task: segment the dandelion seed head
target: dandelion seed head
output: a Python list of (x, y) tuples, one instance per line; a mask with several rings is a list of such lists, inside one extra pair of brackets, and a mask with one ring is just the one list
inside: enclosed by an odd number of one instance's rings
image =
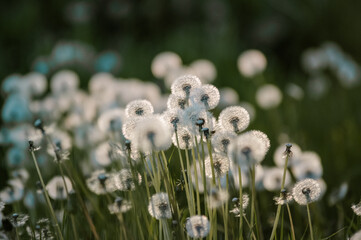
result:
[(123, 134), (125, 138), (130, 140), (134, 139), (134, 135), (137, 125), (141, 120), (141, 118), (139, 117), (136, 117), (132, 118), (128, 118), (124, 124), (123, 123), (122, 130)]
[(151, 70), (153, 75), (158, 78), (164, 78), (171, 70), (176, 69), (181, 67), (182, 63), (180, 56), (173, 52), (161, 52), (155, 56), (151, 64)]
[(298, 164), (292, 166), (292, 170), (296, 178), (296, 179), (300, 180), (308, 178), (317, 179), (321, 178), (323, 174), (323, 169), (319, 155), (317, 153), (309, 151), (304, 151), (300, 156)]
[(171, 137), (171, 132), (164, 120), (158, 116), (153, 116), (151, 117), (147, 117), (142, 119), (137, 123), (137, 127), (134, 131), (134, 136), (133, 143), (135, 143), (136, 148), (145, 153), (150, 152), (153, 150), (159, 151), (163, 150), (167, 150), (172, 144)]
[(24, 82), (25, 80), (25, 85), (29, 93), (34, 96), (38, 96), (42, 94), (46, 91), (47, 87), (47, 82), (46, 78), (43, 74), (36, 72), (31, 72), (23, 77)]
[(174, 94), (170, 94), (167, 101), (167, 105), (168, 109), (180, 109), (184, 110), (187, 106), (188, 105), (188, 101), (185, 97), (178, 95)]
[(360, 240), (361, 238), (361, 230), (359, 230), (359, 231), (355, 233), (355, 234), (351, 236), (350, 240)]
[(203, 83), (206, 83), (213, 82), (216, 77), (217, 73), (216, 67), (214, 65), (211, 61), (204, 59), (199, 59), (191, 63), (190, 67), (192, 72), (201, 79)]
[(121, 149), (120, 147), (115, 146), (112, 144), (108, 142), (104, 142), (99, 145), (92, 151), (91, 156), (92, 161), (97, 165), (105, 167), (110, 165), (110, 164), (116, 160), (122, 160), (126, 157), (124, 153)]
[(257, 130), (253, 130), (249, 131), (249, 133), (255, 136), (260, 139), (263, 143), (268, 153), (268, 151), (270, 147), (271, 146), (270, 141), (268, 137), (264, 132)]
[(202, 238), (206, 237), (209, 233), (211, 225), (207, 217), (203, 215), (195, 215), (197, 216), (193, 216), (187, 219), (185, 226), (188, 236), (192, 238)]
[[(194, 145), (194, 134), (187, 128), (183, 126), (182, 126), (178, 128), (177, 134), (175, 133), (173, 134), (172, 141), (175, 146), (177, 146), (179, 142), (179, 147), (181, 149), (191, 149)], [(178, 143), (176, 137), (178, 134)]]
[(291, 203), (293, 201), (293, 197), (292, 194), (284, 189), (281, 190), (281, 194), (280, 196), (276, 196), (273, 198), (275, 202), (276, 205), (285, 205)]
[(93, 172), (91, 176), (86, 180), (87, 188), (88, 186), (89, 190), (98, 195), (102, 195), (116, 190), (115, 184), (111, 174), (107, 173), (103, 170), (100, 170)]
[(132, 208), (132, 206), (131, 202), (120, 197), (117, 197), (113, 203), (108, 205), (108, 209), (111, 214), (115, 214), (124, 213), (128, 211)]
[(11, 223), (14, 228), (18, 228), (24, 226), (28, 220), (29, 218), (29, 216), (25, 214), (22, 214), (15, 213), (11, 214), (11, 215), (7, 217)]
[(169, 127), (169, 128), (176, 131), (179, 125), (183, 125), (183, 120), (182, 118), (183, 110), (178, 109), (174, 108), (175, 109), (168, 109), (167, 111), (163, 112), (162, 117)]
[(316, 201), (320, 198), (321, 190), (319, 183), (316, 180), (312, 179), (306, 179), (301, 181), (297, 182), (292, 191), (293, 196), (295, 201), (299, 204), (302, 205), (306, 205), (309, 203)]
[(100, 130), (105, 133), (114, 132), (121, 132), (122, 128), (122, 124), (124, 123), (126, 118), (125, 116), (125, 112), (124, 110), (120, 108), (115, 108), (117, 109), (113, 109), (103, 112), (99, 117), (97, 123)]
[(272, 84), (266, 84), (258, 88), (258, 89), (256, 93), (256, 101), (258, 105), (262, 108), (268, 110), (266, 109), (276, 108), (282, 101), (283, 96), (282, 93), (278, 87)]
[(245, 51), (239, 56), (237, 61), (238, 69), (242, 75), (246, 77), (251, 78), (258, 74), (263, 72), (265, 69), (267, 64), (267, 60), (263, 53), (260, 51), (255, 49), (252, 49)]
[(192, 90), (189, 97), (192, 103), (203, 105), (208, 110), (214, 109), (218, 105), (220, 98), (219, 90), (214, 86), (209, 84), (205, 84), (207, 85), (202, 85), (201, 87), (192, 89)]
[(351, 207), (351, 208), (353, 211), (357, 216), (361, 216), (361, 202), (357, 204), (353, 204)]
[(212, 167), (214, 170), (215, 177), (221, 177), (227, 173), (229, 171), (230, 167), (230, 163), (228, 158), (226, 155), (215, 153), (212, 154), (213, 160), (213, 166), (211, 163), (211, 159), (209, 155), (205, 160), (205, 173), (208, 178), (212, 178)]
[[(275, 163), (278, 167), (284, 167), (285, 163), (285, 157), (286, 159), (285, 151), (287, 147), (285, 145), (287, 144), (282, 144), (278, 146), (274, 153), (273, 158), (273, 159)], [(288, 167), (289, 166), (297, 165), (297, 164), (302, 153), (302, 151), (298, 144), (293, 143), (289, 143), (292, 145), (292, 148), (290, 149), (292, 152), (293, 153), (289, 155), (288, 163)]]
[(62, 70), (53, 75), (52, 79), (51, 77), (50, 87), (53, 94), (58, 95), (68, 94), (75, 91), (78, 88), (79, 84), (79, 79), (76, 73), (72, 71), (68, 70)]
[(233, 131), (221, 130), (220, 131), (216, 131), (216, 132), (212, 137), (212, 145), (213, 145), (216, 152), (218, 152), (226, 154), (228, 153), (228, 147), (230, 144), (237, 136)]
[(178, 78), (174, 81), (171, 87), (171, 93), (179, 96), (188, 98), (190, 94), (192, 89), (197, 88), (201, 86), (201, 82), (199, 78), (197, 76), (191, 75), (186, 75)]
[[(266, 190), (274, 192), (274, 191), (278, 191), (281, 189), (282, 185), (284, 169), (283, 168), (279, 168), (275, 167), (274, 168), (270, 168), (266, 170), (265, 171), (263, 181), (263, 185)], [(285, 185), (283, 186), (288, 186), (291, 182), (291, 177), (288, 171), (286, 171)]]
[(115, 188), (121, 191), (131, 191), (135, 190), (135, 184), (139, 184), (142, 182), (142, 178), (140, 174), (136, 172), (135, 174), (137, 177), (136, 182), (138, 183), (135, 183), (133, 176), (133, 175), (130, 169), (121, 169), (121, 170), (113, 175), (114, 182)]
[(230, 145), (228, 149), (228, 156), (230, 160), (236, 163), (241, 166), (245, 166), (249, 167), (253, 164), (258, 164), (263, 161), (266, 154), (268, 150), (264, 142), (260, 138), (249, 132), (247, 132), (238, 136)]
[(19, 179), (11, 179), (7, 181), (7, 186), (0, 191), (0, 199), (6, 204), (11, 204), (22, 199), (24, 195), (24, 183)]
[(147, 100), (134, 100), (127, 104), (125, 111), (127, 118), (142, 117), (148, 116), (152, 114), (153, 114), (154, 110), (152, 104)]
[(220, 108), (224, 108), (229, 106), (237, 104), (239, 101), (239, 97), (237, 92), (232, 88), (228, 87), (223, 87), (225, 88), (220, 88), (220, 99), (219, 106)]
[(221, 206), (227, 202), (229, 198), (229, 194), (227, 190), (221, 189), (212, 189), (209, 194), (208, 197), (208, 204), (209, 208), (217, 208)]
[[(233, 198), (232, 201), (234, 204), (234, 208), (229, 212), (235, 215), (235, 217), (240, 217), (241, 215), (241, 211), (239, 198)], [(246, 210), (249, 204), (249, 195), (245, 193), (243, 194), (242, 195), (242, 207), (243, 215), (245, 214), (245, 210)]]
[(159, 220), (160, 219), (168, 219), (172, 218), (172, 214), (170, 205), (168, 195), (167, 193), (156, 193), (158, 194), (154, 194), (151, 198), (148, 207), (149, 214), (153, 217)]
[(184, 122), (184, 123), (193, 134), (199, 134), (200, 128), (199, 124), (198, 126), (200, 120), (204, 122), (202, 126), (203, 128), (207, 128), (211, 131), (213, 130), (216, 123), (211, 113), (205, 110), (203, 106), (196, 104), (186, 108), (183, 112), (182, 118)]
[(248, 127), (250, 120), (250, 118), (248, 112), (243, 108), (239, 106), (230, 106), (232, 107), (228, 107), (223, 110), (222, 111), (219, 116), (219, 124), (226, 130), (233, 131), (236, 133), (238, 133), (244, 130)]
[[(46, 186), (47, 192), (48, 190), (49, 197), (53, 199), (54, 200), (63, 200), (67, 198), (67, 194), (64, 182), (61, 176), (55, 176), (50, 180)], [(69, 193), (72, 189), (73, 189), (72, 184), (69, 178), (65, 176), (64, 175), (64, 179)]]

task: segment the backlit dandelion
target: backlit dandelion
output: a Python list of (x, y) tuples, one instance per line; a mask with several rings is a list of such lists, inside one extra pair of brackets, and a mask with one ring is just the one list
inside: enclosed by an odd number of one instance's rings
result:
[(121, 197), (117, 197), (114, 201), (113, 203), (108, 205), (108, 209), (111, 214), (115, 214), (124, 213), (128, 211), (132, 208), (132, 205), (130, 201), (126, 200)]
[(212, 155), (213, 159), (213, 165), (211, 165), (211, 160), (209, 156), (205, 159), (205, 173), (207, 177), (212, 178), (212, 168), (214, 169), (215, 177), (221, 177), (226, 174), (229, 170), (230, 166), (230, 163), (228, 157), (225, 155), (215, 153)]
[(221, 131), (216, 131), (216, 132), (212, 137), (212, 145), (214, 146), (215, 150), (215, 151), (226, 154), (228, 153), (228, 147), (230, 144), (237, 136), (233, 131), (219, 130)]
[(257, 130), (253, 130), (249, 131), (249, 133), (255, 136), (261, 140), (264, 144), (266, 149), (269, 149), (271, 145), (270, 146), (270, 141), (268, 137), (264, 132)]
[(119, 190), (122, 191), (133, 191), (135, 188), (136, 184), (140, 184), (142, 180), (142, 178), (140, 174), (139, 173), (135, 173), (137, 178), (135, 182), (134, 179), (134, 178), (132, 173), (130, 169), (122, 169), (118, 172), (113, 174), (113, 178), (115, 187)]
[[(230, 213), (234, 214), (236, 218), (241, 216), (241, 211), (239, 198), (233, 198), (232, 201), (234, 204), (234, 206), (232, 210), (230, 210)], [(245, 210), (246, 210), (249, 204), (249, 195), (247, 194), (243, 194), (242, 197), (242, 207), (243, 215), (245, 214)]]
[(29, 218), (29, 216), (25, 214), (22, 214), (15, 213), (11, 214), (11, 215), (7, 217), (11, 223), (14, 228), (18, 228), (24, 226), (28, 220)]
[[(66, 186), (65, 188), (64, 182), (61, 176), (55, 176), (50, 180), (46, 186), (49, 196), (50, 197), (55, 200), (63, 200), (67, 198), (67, 191), (70, 192), (73, 188), (70, 180), (68, 177), (64, 176), (65, 184), (66, 182)], [(67, 190), (66, 188), (67, 186)]]
[[(185, 127), (180, 127), (177, 132), (177, 133), (178, 134), (174, 133), (172, 139), (174, 145), (179, 147), (180, 149), (191, 149), (194, 145), (194, 135)], [(177, 140), (176, 135), (177, 137), (178, 135), (178, 143)], [(179, 146), (178, 145), (179, 143)]]
[(243, 108), (239, 106), (230, 106), (232, 107), (228, 107), (223, 110), (222, 111), (219, 116), (219, 124), (226, 130), (232, 131), (236, 133), (239, 133), (247, 128), (249, 124), (250, 120), (250, 118), (248, 112)]
[(351, 208), (353, 211), (357, 216), (361, 216), (361, 202), (357, 204), (353, 204), (351, 207)]
[(214, 86), (209, 84), (205, 84), (207, 85), (202, 85), (201, 87), (192, 89), (191, 93), (190, 94), (190, 100), (195, 103), (198, 104), (204, 105), (204, 107), (208, 110), (213, 109), (218, 105), (220, 98), (219, 90)]
[(166, 193), (157, 193), (152, 196), (149, 202), (148, 209), (149, 214), (153, 217), (159, 220), (160, 219), (168, 219), (172, 218), (172, 213), (169, 201), (168, 194)]
[(291, 193), (284, 189), (282, 190), (281, 191), (281, 192), (280, 196), (276, 196), (272, 199), (274, 199), (276, 205), (283, 205), (288, 204), (293, 201), (293, 197)]
[(263, 72), (265, 69), (267, 64), (267, 60), (263, 53), (258, 50), (254, 49), (249, 49), (251, 50), (244, 51), (238, 58), (237, 62), (238, 68), (241, 74), (245, 76), (250, 78), (253, 77), (258, 74)]
[(151, 64), (151, 70), (154, 76), (158, 78), (164, 78), (171, 70), (179, 68), (182, 64), (182, 61), (180, 57), (176, 53), (172, 52), (161, 52), (155, 56)]
[(188, 236), (192, 238), (203, 238), (207, 236), (208, 236), (211, 226), (209, 221), (207, 217), (203, 215), (195, 215), (197, 216), (193, 216), (187, 219), (185, 226)]
[(292, 191), (292, 194), (296, 202), (301, 205), (306, 205), (319, 199), (321, 193), (321, 189), (318, 182), (316, 180), (310, 179), (306, 179), (299, 182), (297, 182)]
[(64, 70), (57, 72), (51, 79), (50, 86), (52, 93), (56, 95), (68, 94), (75, 91), (78, 87), (79, 83), (79, 79), (76, 73), (72, 71), (68, 70)]
[(89, 190), (98, 195), (106, 194), (115, 190), (116, 189), (114, 183), (114, 181), (111, 174), (107, 173), (103, 170), (99, 170), (92, 173), (91, 177), (86, 180), (87, 188), (88, 186)]
[(188, 100), (184, 97), (180, 95), (174, 94), (170, 94), (167, 101), (167, 105), (168, 109), (182, 109), (184, 110), (188, 105)]
[[(204, 128), (208, 128), (211, 132), (213, 130), (216, 124), (211, 113), (205, 110), (203, 106), (196, 104), (186, 108), (183, 112), (182, 118), (184, 122), (184, 123), (194, 134), (198, 134), (200, 132), (200, 128)], [(201, 121), (202, 123), (201, 127), (200, 126), (199, 124)]]
[[(265, 171), (263, 179), (263, 185), (266, 190), (271, 191), (277, 191), (281, 189), (282, 185), (282, 184), (284, 169), (275, 167), (276, 168), (270, 168), (266, 170)], [(291, 177), (288, 171), (286, 173), (285, 182), (285, 186), (288, 186), (291, 182)]]
[(278, 87), (274, 85), (270, 84), (267, 84), (262, 86), (257, 90), (256, 95), (256, 99), (257, 103), (261, 108), (265, 109), (269, 109), (277, 107), (282, 101), (283, 96), (282, 93)]
[[(273, 159), (275, 163), (278, 167), (284, 167), (286, 155), (285, 150), (285, 144), (282, 144), (278, 146), (274, 153), (273, 158)], [(288, 166), (292, 166), (297, 164), (302, 153), (302, 151), (298, 144), (293, 143), (289, 143), (292, 145), (291, 152), (292, 152), (289, 156), (288, 162)]]
[(323, 170), (320, 157), (319, 157), (317, 153), (309, 151), (305, 151), (307, 152), (304, 152), (300, 155), (298, 164), (292, 166), (292, 170), (295, 176), (298, 180), (300, 180), (308, 178), (316, 179), (321, 178), (323, 174)]
[(201, 82), (199, 78), (197, 76), (191, 75), (186, 75), (176, 79), (173, 83), (171, 87), (171, 90), (172, 94), (175, 94), (180, 96), (183, 97), (189, 98), (191, 90), (197, 88), (201, 86)]
[(102, 113), (99, 117), (97, 122), (100, 130), (106, 133), (113, 132), (120, 132), (122, 129), (122, 125), (125, 121), (126, 115), (125, 117), (125, 112), (124, 110), (119, 108), (120, 109), (113, 109)]
[(147, 100), (134, 100), (127, 104), (125, 111), (126, 116), (129, 118), (139, 117), (143, 117), (151, 115), (154, 111), (152, 104)]
[(177, 130), (178, 126), (183, 124), (182, 114), (183, 114), (182, 110), (178, 109), (168, 109), (167, 111), (163, 112), (162, 117), (166, 123), (171, 127), (169, 128), (175, 131)]

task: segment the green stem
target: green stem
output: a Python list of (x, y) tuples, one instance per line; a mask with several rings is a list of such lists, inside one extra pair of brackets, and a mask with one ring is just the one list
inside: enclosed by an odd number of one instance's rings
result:
[(308, 202), (306, 206), (307, 208), (308, 219), (310, 231), (311, 240), (314, 240), (313, 232), (313, 228), (312, 225), (310, 212), (309, 207), (309, 205)]
[(239, 205), (240, 211), (240, 222), (239, 231), (240, 239), (243, 239), (243, 217), (242, 219), (243, 213), (243, 199), (242, 182), (242, 177), (241, 170), (240, 166), (238, 166), (239, 182), (239, 199), (240, 207)]
[(294, 240), (296, 240), (295, 235), (293, 223), (291, 212), (289, 206), (287, 202), (286, 205), (290, 221), (291, 228), (292, 238)]

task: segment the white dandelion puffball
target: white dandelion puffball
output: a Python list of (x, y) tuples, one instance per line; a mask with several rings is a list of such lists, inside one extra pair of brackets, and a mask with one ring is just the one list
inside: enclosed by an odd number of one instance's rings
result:
[(55, 200), (63, 200), (67, 198), (67, 191), (69, 192), (73, 189), (72, 184), (69, 178), (65, 176), (64, 175), (65, 185), (64, 183), (63, 178), (60, 176), (56, 176), (51, 179), (46, 186), (49, 196), (50, 197)]
[(230, 160), (237, 164), (241, 166), (248, 167), (254, 164), (258, 164), (263, 161), (269, 149), (266, 145), (262, 139), (249, 132), (247, 132), (238, 136), (230, 145), (228, 149), (228, 156)]
[(219, 124), (226, 130), (233, 131), (236, 133), (238, 133), (244, 130), (248, 127), (250, 121), (250, 117), (248, 113), (243, 107), (237, 106), (232, 106), (224, 109), (222, 111), (219, 116)]
[[(284, 166), (286, 160), (286, 156), (285, 152), (286, 148), (286, 143), (279, 145), (275, 151), (273, 157), (273, 159), (275, 163), (278, 167), (284, 167)], [(288, 166), (292, 166), (297, 164), (302, 153), (302, 151), (298, 144), (292, 143), (291, 142), (292, 146), (291, 149), (292, 153), (289, 157), (288, 162)]]
[(182, 97), (186, 97), (188, 98), (192, 89), (198, 88), (201, 87), (201, 83), (200, 79), (196, 76), (192, 75), (186, 75), (178, 78), (174, 81), (171, 87), (171, 93)]
[(157, 193), (152, 196), (149, 202), (148, 207), (149, 214), (153, 217), (159, 220), (160, 219), (168, 219), (172, 218), (172, 214), (171, 207), (169, 202), (169, 198), (167, 193)]
[(213, 162), (213, 166), (211, 163), (211, 158), (209, 155), (205, 160), (205, 173), (208, 178), (212, 178), (212, 168), (216, 177), (221, 177), (226, 174), (229, 170), (230, 166), (230, 163), (228, 157), (224, 155), (216, 153), (213, 153), (212, 156)]
[(152, 61), (151, 66), (151, 70), (153, 75), (158, 78), (164, 78), (171, 70), (180, 68), (182, 65), (182, 61), (180, 57), (180, 56), (173, 52), (162, 52), (158, 54), (157, 54)]
[(147, 117), (142, 119), (137, 123), (137, 127), (134, 130), (134, 136), (133, 143), (135, 144), (136, 148), (145, 153), (153, 150), (158, 151), (162, 150), (166, 150), (170, 147), (172, 143), (171, 138), (171, 132), (164, 120), (157, 116), (153, 116), (151, 117)]
[(256, 101), (259, 106), (264, 109), (269, 109), (277, 107), (281, 102), (283, 97), (282, 93), (278, 87), (272, 84), (266, 84), (258, 88), (258, 89), (256, 93)]
[(209, 208), (217, 208), (221, 206), (227, 202), (229, 198), (229, 194), (227, 190), (221, 189), (212, 189), (208, 196), (208, 204)]
[(133, 118), (128, 118), (124, 124), (122, 126), (122, 132), (126, 139), (131, 140), (135, 137), (134, 136), (135, 130), (138, 124), (141, 120), (141, 118), (140, 117), (137, 117)]
[(47, 82), (46, 77), (42, 74), (36, 72), (32, 72), (24, 76), (25, 84), (27, 87), (28, 92), (35, 96), (38, 96), (44, 93), (47, 89)]
[(222, 130), (218, 130), (215, 134), (212, 135), (212, 144), (216, 152), (218, 152), (226, 154), (228, 153), (228, 147), (230, 144), (237, 136), (233, 131)]
[(266, 149), (269, 149), (271, 145), (270, 146), (270, 141), (268, 137), (264, 132), (257, 130), (251, 130), (247, 132), (255, 136), (260, 139), (263, 143)]
[[(174, 133), (172, 139), (173, 144), (181, 149), (191, 149), (193, 146), (194, 148), (194, 136), (193, 134), (188, 128), (184, 127), (180, 127), (177, 131), (177, 133)], [(177, 140), (176, 135), (177, 137), (178, 135), (178, 143)]]
[(186, 97), (174, 94), (170, 94), (167, 101), (167, 108), (170, 109), (183, 109), (183, 110), (187, 107), (188, 101)]
[(241, 74), (246, 77), (251, 78), (258, 74), (263, 72), (265, 69), (267, 65), (267, 60), (263, 53), (258, 50), (251, 49), (244, 52), (239, 56), (237, 62), (238, 68)]
[(195, 61), (190, 64), (190, 67), (196, 76), (199, 76), (203, 83), (208, 83), (213, 82), (217, 75), (217, 71), (215, 66), (211, 61), (204, 59), (200, 59)]
[(350, 240), (360, 240), (361, 238), (361, 230), (359, 230), (359, 231), (355, 233), (355, 234), (351, 236)]
[(182, 118), (183, 110), (175, 108), (173, 109), (169, 109), (163, 112), (162, 116), (163, 120), (167, 123), (170, 129), (175, 130), (177, 129), (179, 125), (183, 125), (183, 120)]
[(306, 205), (309, 203), (316, 201), (320, 198), (321, 190), (319, 183), (316, 180), (312, 179), (307, 179), (297, 182), (292, 191), (294, 199), (298, 204), (302, 205)]
[(220, 88), (220, 100), (219, 105), (222, 109), (223, 108), (233, 105), (237, 104), (239, 101), (239, 97), (237, 91), (236, 92), (233, 88), (227, 87), (223, 87), (225, 88)]
[(353, 211), (357, 216), (361, 216), (361, 203), (357, 203), (359, 204), (353, 204), (351, 207), (351, 208)]
[(94, 164), (104, 167), (109, 166), (113, 161), (118, 160), (125, 159), (126, 157), (124, 153), (119, 147), (111, 145), (109, 142), (103, 142), (98, 146), (94, 149), (92, 150), (91, 155), (91, 160), (92, 160)]
[(86, 184), (89, 189), (89, 190), (98, 195), (105, 194), (106, 194), (115, 190), (116, 190), (113, 178), (111, 174), (107, 173), (103, 170), (100, 170), (93, 172), (90, 177), (86, 180)]
[(121, 170), (113, 175), (114, 183), (115, 186), (118, 190), (123, 191), (131, 191), (135, 190), (136, 183), (139, 184), (141, 183), (142, 179), (141, 175), (140, 174), (136, 172), (134, 176), (138, 179), (134, 180), (134, 178), (132, 172), (130, 169), (121, 169)]
[(197, 216), (193, 216), (187, 219), (185, 226), (188, 236), (192, 238), (202, 238), (206, 237), (209, 233), (211, 226), (209, 221), (207, 217), (203, 215), (195, 215)]
[(215, 122), (211, 113), (205, 110), (204, 106), (196, 104), (195, 104), (183, 110), (182, 120), (183, 118), (184, 123), (188, 128), (190, 130), (194, 133), (192, 134), (198, 134), (200, 129), (199, 130), (200, 126), (198, 124), (197, 126), (198, 119), (199, 120), (203, 121), (203, 125), (200, 127), (204, 128), (208, 128), (211, 132), (213, 130), (215, 126)]
[(50, 86), (52, 93), (56, 95), (68, 94), (75, 91), (78, 88), (79, 84), (79, 79), (76, 73), (72, 71), (68, 70), (64, 70), (57, 72), (51, 79)]
[(109, 88), (113, 87), (114, 77), (109, 73), (101, 72), (103, 73), (97, 73), (92, 76), (89, 82), (88, 87), (91, 94), (94, 95), (99, 96), (105, 93), (108, 93)]
[[(265, 170), (263, 178), (263, 185), (266, 190), (271, 191), (277, 191), (281, 190), (283, 178), (284, 169), (275, 167), (276, 168), (270, 168)], [(288, 186), (291, 182), (291, 177), (288, 171), (286, 171), (286, 175), (284, 187)]]
[(321, 178), (323, 174), (323, 169), (319, 155), (317, 153), (310, 151), (306, 151), (301, 154), (297, 165), (292, 166), (292, 171), (294, 174), (297, 180), (300, 180), (308, 178), (317, 179)]
[(190, 99), (193, 103), (198, 104), (204, 105), (204, 107), (208, 110), (214, 109), (218, 104), (220, 99), (220, 96), (219, 91), (215, 86), (208, 84), (204, 85), (200, 86), (202, 87), (192, 89), (190, 95)]
[(149, 116), (149, 115), (153, 114), (154, 110), (152, 104), (147, 100), (134, 100), (127, 104), (125, 111), (125, 113), (128, 118), (141, 117)]
[(114, 202), (114, 203), (108, 205), (108, 209), (111, 214), (115, 214), (124, 213), (128, 211), (132, 208), (132, 205), (130, 201), (120, 198), (122, 197), (117, 197)]
[(106, 133), (108, 132), (121, 131), (122, 129), (122, 125), (125, 121), (126, 118), (124, 109), (118, 108), (115, 109), (107, 110), (100, 115), (97, 122), (98, 126), (101, 131)]

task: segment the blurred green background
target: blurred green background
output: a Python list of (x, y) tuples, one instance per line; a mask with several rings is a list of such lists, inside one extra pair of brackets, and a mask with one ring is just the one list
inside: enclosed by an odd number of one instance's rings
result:
[[(308, 76), (301, 68), (301, 55), (309, 47), (319, 47), (323, 42), (331, 41), (336, 43), (357, 62), (361, 64), (361, 1), (313, 0), (294, 1), (282, 0), (250, 1), (223, 1), (219, 0), (201, 1), (184, 0), (180, 1), (150, 0), (144, 1), (120, 0), (84, 1), (48, 1), (20, 0), (18, 1), (1, 1), (0, 8), (0, 80), (13, 73), (25, 74), (31, 71), (35, 60), (40, 56), (49, 56), (55, 45), (60, 41), (77, 41), (90, 45), (96, 53), (108, 50), (115, 50), (121, 57), (121, 66), (114, 74), (118, 77), (135, 77), (145, 80), (160, 81), (155, 79), (150, 70), (150, 65), (154, 56), (161, 51), (173, 51), (179, 54), (185, 64), (200, 58), (208, 59), (214, 63), (217, 69), (216, 86), (230, 86), (238, 91), (240, 99), (255, 103), (254, 96), (257, 85), (241, 76), (236, 66), (237, 58), (242, 51), (251, 48), (260, 49), (266, 56), (269, 63), (263, 77), (266, 82), (276, 84), (282, 91), (288, 82), (293, 82), (305, 89)], [(305, 150), (314, 150), (321, 156), (324, 169), (324, 178), (330, 191), (346, 180), (350, 185), (350, 191), (344, 203), (344, 208), (349, 208), (351, 203), (359, 200), (361, 192), (358, 184), (361, 180), (361, 90), (359, 86), (349, 89), (342, 88), (336, 79), (330, 75), (331, 85), (329, 92), (322, 98), (316, 100), (306, 97), (301, 101), (297, 101), (285, 95), (281, 106), (277, 109), (265, 111), (257, 108), (257, 117), (250, 128), (262, 130), (269, 135), (273, 146), (265, 164), (272, 164), (272, 152), (278, 145), (278, 137), (280, 133), (286, 133)], [(77, 66), (65, 66), (77, 71), (80, 75), (83, 87), (87, 87), (87, 81), (96, 70)], [(50, 77), (54, 73), (50, 71), (46, 76)]]

